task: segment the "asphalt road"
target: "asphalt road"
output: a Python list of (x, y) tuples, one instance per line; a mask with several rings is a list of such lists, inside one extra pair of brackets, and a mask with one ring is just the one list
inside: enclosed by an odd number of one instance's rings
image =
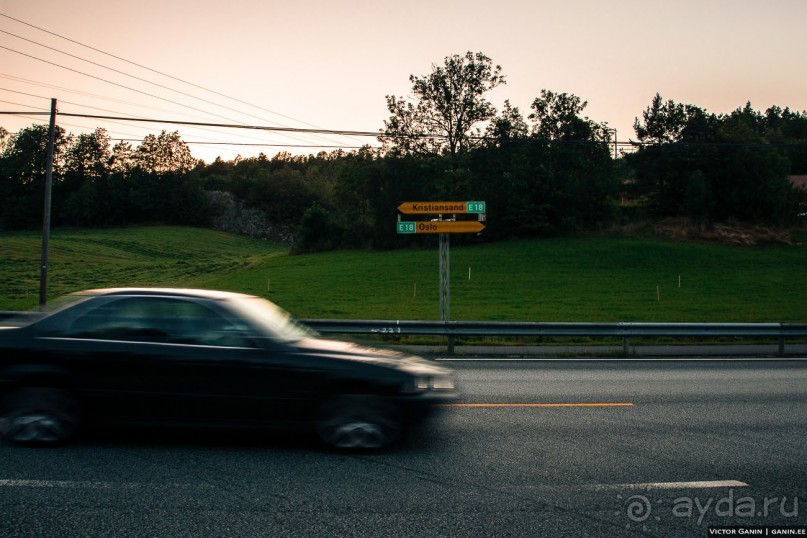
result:
[(440, 418), (387, 452), (369, 455), (330, 454), (308, 437), (155, 430), (97, 431), (65, 447), (37, 450), (0, 445), (0, 536), (699, 536), (706, 536), (709, 525), (807, 525), (807, 361), (535, 361), (447, 362), (456, 369), (464, 396), (458, 406), (443, 408)]

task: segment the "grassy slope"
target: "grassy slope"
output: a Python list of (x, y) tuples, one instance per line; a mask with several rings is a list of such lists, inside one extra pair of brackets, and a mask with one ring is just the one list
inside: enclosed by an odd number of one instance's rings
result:
[[(200, 286), (202, 280), (263, 261), (266, 255), (283, 251), (280, 247), (261, 241), (208, 230), (178, 227), (137, 227), (105, 230), (57, 230), (51, 236), (49, 260), (49, 297), (53, 298), (68, 292), (90, 288), (124, 286)], [(38, 300), (41, 235), (37, 233), (1, 233), (0, 238), (0, 310), (28, 309), (36, 306)]]
[[(556, 321), (807, 321), (807, 246), (732, 247), (647, 239), (578, 238), (512, 242), (451, 249), (453, 320)], [(302, 318), (437, 319), (438, 261), (436, 249), (383, 252), (345, 251), (313, 255), (285, 256), (282, 248), (260, 241), (199, 229), (156, 227), (113, 230), (63, 231), (53, 233), (50, 296), (92, 287), (136, 285), (192, 286), (234, 290), (266, 296)], [(39, 234), (0, 234), (0, 310), (33, 308), (37, 301), (39, 248)]]
[[(807, 249), (801, 246), (732, 247), (654, 240), (596, 238), (525, 241), (451, 249), (452, 320), (594, 321), (807, 321), (807, 308), (803, 300), (807, 293)], [(206, 286), (242, 290), (267, 296), (301, 317), (317, 317), (383, 319), (438, 319), (438, 256), (435, 250), (380, 252), (339, 252), (327, 254), (272, 258), (259, 267), (208, 280)], [(657, 285), (662, 297), (658, 302)]]

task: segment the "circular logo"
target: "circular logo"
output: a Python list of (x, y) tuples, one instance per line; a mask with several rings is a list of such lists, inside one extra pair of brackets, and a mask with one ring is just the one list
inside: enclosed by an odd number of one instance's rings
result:
[(638, 523), (646, 521), (650, 516), (652, 512), (652, 506), (650, 500), (646, 497), (642, 495), (633, 495), (626, 500), (625, 503), (627, 515), (630, 520)]

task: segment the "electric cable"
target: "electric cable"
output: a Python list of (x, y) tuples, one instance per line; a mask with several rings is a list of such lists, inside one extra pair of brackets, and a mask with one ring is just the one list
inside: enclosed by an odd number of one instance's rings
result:
[[(247, 102), (242, 100), (171, 75), (121, 57), (64, 36), (2, 13), (0, 13), (1, 16), (43, 32), (118, 60), (165, 77), (239, 103), (312, 127), (317, 128), (317, 126), (271, 110)], [(276, 122), (262, 118), (246, 113), (197, 97), (152, 82), (146, 81), (147, 82), (205, 102), (244, 114), (260, 120), (284, 126)], [(8, 34), (50, 49), (62, 52), (37, 42), (3, 31)], [(112, 69), (93, 62), (89, 62), (109, 69)], [(139, 80), (145, 80), (128, 74)], [(87, 61), (82, 58), (68, 54), (69, 55)]]
[[(141, 90), (115, 82), (93, 75), (29, 54), (1, 45), (1, 48), (20, 55), (63, 69), (119, 87), (132, 91), (182, 107), (186, 108), (212, 116), (229, 121), (235, 121), (230, 118), (185, 104)], [(280, 129), (282, 135), (294, 139), (293, 136), (282, 133), (283, 129)]]
[(202, 90), (269, 113), (306, 125), (313, 128), (322, 128), (320, 127), (266, 108), (261, 107), (239, 99), (171, 75), (102, 50), (64, 36), (2, 13), (0, 13), (1, 16), (43, 32), (118, 60), (151, 72), (177, 81)]

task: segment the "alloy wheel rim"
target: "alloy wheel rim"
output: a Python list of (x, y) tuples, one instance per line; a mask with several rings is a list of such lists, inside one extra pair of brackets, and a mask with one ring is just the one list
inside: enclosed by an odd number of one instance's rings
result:
[(63, 439), (66, 435), (65, 424), (59, 418), (49, 414), (42, 413), (17, 416), (9, 420), (7, 431), (7, 436), (13, 440), (19, 442), (53, 442)]
[(341, 448), (378, 448), (384, 445), (387, 440), (382, 428), (379, 424), (363, 421), (355, 421), (337, 425), (334, 430), (332, 436), (334, 446)]

